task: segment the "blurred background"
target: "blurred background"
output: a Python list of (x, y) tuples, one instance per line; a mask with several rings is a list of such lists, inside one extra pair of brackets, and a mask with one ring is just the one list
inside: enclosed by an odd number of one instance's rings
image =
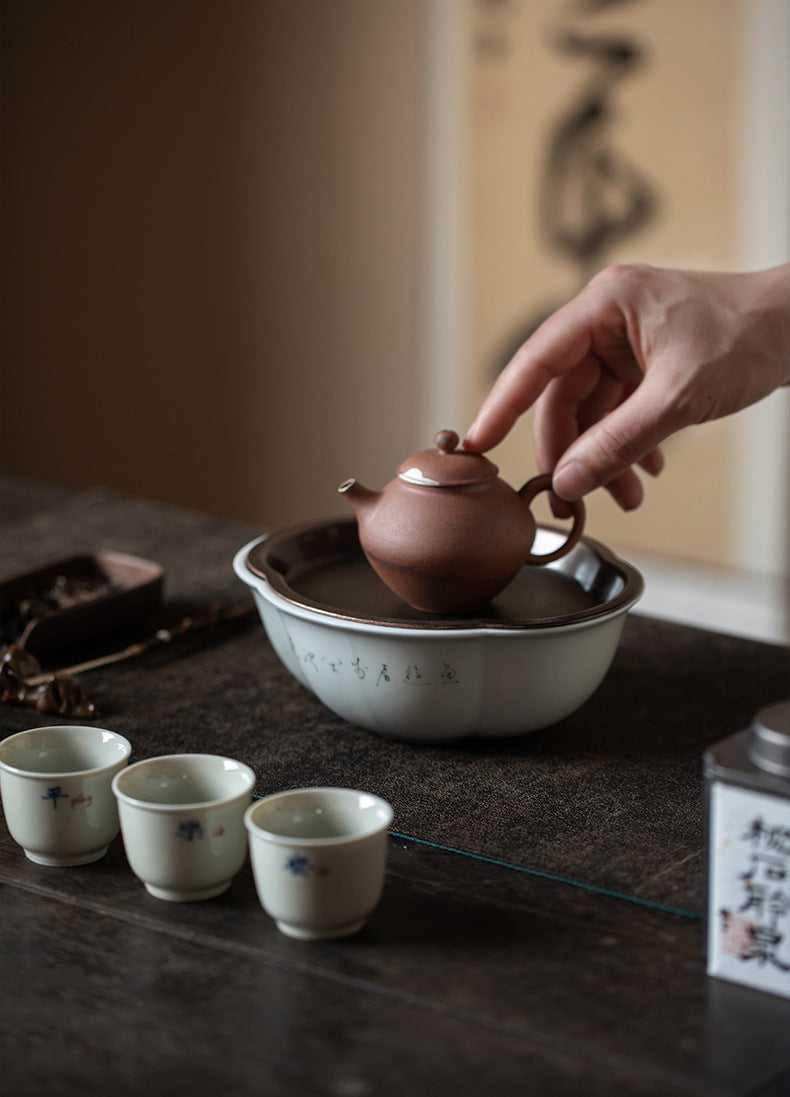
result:
[[(0, 17), (2, 164), (2, 344), (0, 454), (3, 472), (83, 486), (102, 485), (267, 527), (345, 513), (335, 487), (350, 475), (378, 488), (442, 426), (464, 431), (507, 357), (542, 317), (573, 295), (599, 267), (617, 260), (711, 269), (754, 269), (787, 261), (790, 248), (788, 140), (790, 89), (790, 13), (784, 0), (139, 0), (3, 0)], [(637, 512), (624, 516), (602, 491), (590, 501), (588, 532), (644, 567), (654, 608), (704, 624), (709, 591), (721, 625), (778, 638), (786, 636), (790, 407), (784, 390), (742, 415), (689, 431), (668, 442), (666, 468)], [(515, 487), (535, 472), (528, 415), (492, 456)]]

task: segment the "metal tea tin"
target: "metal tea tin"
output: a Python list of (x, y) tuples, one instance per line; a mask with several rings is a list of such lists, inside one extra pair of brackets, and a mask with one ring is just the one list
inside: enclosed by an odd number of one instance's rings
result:
[(718, 743), (704, 755), (705, 803), (707, 974), (790, 999), (790, 701), (781, 701), (760, 710), (749, 727)]

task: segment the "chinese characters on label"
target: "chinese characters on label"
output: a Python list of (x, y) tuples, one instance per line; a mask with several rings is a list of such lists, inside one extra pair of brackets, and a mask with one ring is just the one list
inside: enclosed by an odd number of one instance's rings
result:
[(711, 791), (711, 848), (708, 923), (708, 973), (790, 998), (790, 800), (715, 782)]

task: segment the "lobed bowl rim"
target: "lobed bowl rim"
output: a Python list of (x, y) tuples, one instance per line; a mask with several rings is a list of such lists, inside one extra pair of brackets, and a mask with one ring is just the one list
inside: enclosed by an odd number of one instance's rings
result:
[[(234, 556), (233, 567), (238, 577), (281, 613), (335, 629), (391, 637), (418, 636), (423, 639), (474, 638), (484, 636), (507, 638), (565, 633), (592, 628), (618, 618), (634, 607), (644, 593), (644, 579), (638, 569), (599, 541), (585, 535), (573, 551), (591, 553), (605, 565), (616, 570), (623, 577), (623, 586), (613, 597), (583, 610), (552, 618), (510, 620), (472, 624), (467, 617), (456, 621), (451, 618), (413, 620), (362, 616), (342, 611), (297, 595), (289, 588), (284, 576), (258, 559), (260, 547), (276, 538), (308, 534), (332, 526), (357, 524), (353, 518), (301, 524), (267, 532), (246, 543)], [(552, 533), (557, 532), (552, 527), (538, 526)], [(563, 567), (561, 561), (549, 567)]]

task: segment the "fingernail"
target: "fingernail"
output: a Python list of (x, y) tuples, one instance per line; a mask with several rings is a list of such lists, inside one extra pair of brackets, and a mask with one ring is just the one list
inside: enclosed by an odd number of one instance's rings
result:
[(465, 449), (474, 448), (474, 442), (475, 424), (472, 424), (465, 434), (463, 439), (462, 446)]
[(568, 501), (576, 501), (593, 489), (596, 485), (590, 471), (578, 461), (571, 461), (558, 469), (554, 474), (552, 484), (553, 490), (559, 497)]
[(558, 498), (554, 492), (549, 493), (549, 501), (551, 510), (554, 517), (559, 520), (569, 519), (573, 514), (573, 511), (570, 505), (564, 500)]

